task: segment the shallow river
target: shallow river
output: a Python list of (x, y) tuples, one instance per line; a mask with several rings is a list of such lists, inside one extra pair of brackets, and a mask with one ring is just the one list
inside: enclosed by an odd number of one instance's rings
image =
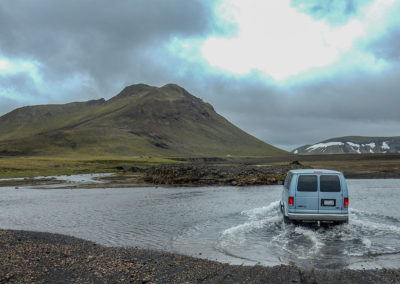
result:
[(0, 188), (0, 228), (44, 231), (66, 234), (94, 241), (107, 246), (134, 246), (145, 248), (157, 249), (236, 264), (250, 265), (254, 264), (269, 265), (294, 263), (304, 268), (351, 268), (400, 267), (400, 179), (388, 179), (386, 180), (348, 180), (350, 196), (350, 221), (348, 225), (334, 226), (322, 228), (304, 226), (284, 225), (278, 206), (282, 186), (237, 187), (161, 188), (89, 189), (70, 189)]

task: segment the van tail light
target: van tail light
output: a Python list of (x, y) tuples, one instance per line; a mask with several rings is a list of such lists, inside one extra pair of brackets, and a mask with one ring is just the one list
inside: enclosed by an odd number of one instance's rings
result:
[(289, 205), (293, 205), (294, 203), (294, 198), (293, 197), (289, 197), (288, 199), (288, 203)]
[(344, 198), (344, 207), (348, 207), (349, 203), (349, 200), (346, 196), (346, 198)]

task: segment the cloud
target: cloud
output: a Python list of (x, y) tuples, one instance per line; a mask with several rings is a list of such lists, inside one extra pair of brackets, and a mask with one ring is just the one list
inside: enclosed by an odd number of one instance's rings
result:
[[(322, 1), (319, 6), (312, 5), (311, 10), (317, 7), (325, 7), (324, 14), (331, 15), (343, 24), (332, 25), (324, 21), (316, 19), (306, 13), (300, 13), (298, 9), (292, 6), (290, 0), (272, 1), (248, 0), (250, 1), (223, 1), (221, 5), (230, 11), (228, 24), (231, 24), (232, 17), (237, 24), (237, 33), (233, 35), (212, 36), (205, 39), (200, 51), (209, 64), (222, 70), (239, 74), (246, 74), (253, 70), (258, 70), (277, 81), (281, 81), (308, 71), (324, 68), (340, 60), (348, 54), (352, 52), (357, 40), (362, 40), (367, 34), (372, 26), (392, 8), (390, 2), (380, 9), (380, 13), (372, 13), (376, 8), (375, 3), (364, 6), (363, 11), (367, 16), (355, 16), (342, 23), (339, 16), (331, 11), (338, 10), (333, 5)], [(355, 12), (355, 5), (348, 2), (342, 2), (346, 7), (346, 16)], [(302, 7), (307, 5), (297, 5)]]
[(2, 103), (0, 105), (0, 113), (4, 113), (3, 114), (7, 113), (13, 109), (14, 109), (20, 106), (20, 102), (18, 102), (12, 99), (2, 97), (1, 100)]
[(400, 60), (400, 27), (396, 26), (389, 29), (384, 33), (376, 40), (371, 42), (367, 47), (370, 52), (373, 53), (376, 58), (382, 59), (393, 64), (398, 64)]
[(400, 116), (398, 110), (400, 99), (398, 95), (400, 70), (399, 58), (400, 36), (399, 4), (391, 0), (326, 0), (312, 1), (296, 0), (269, 1), (253, 0), (244, 1), (162, 0), (143, 0), (110, 2), (105, 0), (67, 1), (41, 0), (36, 1), (4, 0), (0, 4), (0, 115), (16, 107), (28, 104), (61, 103), (111, 97), (127, 85), (141, 83), (159, 86), (171, 82), (179, 84), (195, 95), (212, 104), (216, 111), (246, 131), (265, 141), (288, 150), (307, 144), (338, 136), (353, 135), (384, 136), (399, 135)]
[(318, 20), (324, 20), (331, 24), (336, 25), (341, 25), (347, 22), (359, 14), (364, 7), (372, 2), (372, 0), (337, 0), (333, 1), (329, 0), (319, 0), (315, 1), (299, 0), (291, 0), (291, 5), (297, 9), (302, 12), (310, 15), (314, 18)]
[(271, 144), (278, 146), (287, 150), (291, 150), (298, 146), (328, 139), (333, 137), (361, 135), (368, 136), (399, 136), (400, 114), (398, 110), (400, 99), (398, 95), (400, 67), (393, 68), (382, 71), (373, 72), (361, 69), (353, 69), (348, 72), (339, 71), (328, 75), (322, 76), (317, 80), (301, 81), (283, 86), (266, 83), (262, 75), (252, 74), (245, 76), (210, 76), (205, 79), (206, 87), (199, 83), (186, 82), (182, 85), (192, 86), (188, 90), (213, 104), (216, 111), (241, 128)]
[[(225, 12), (216, 16), (219, 20), (219, 26), (226, 24), (229, 28), (227, 33), (209, 35), (201, 40), (189, 38), (176, 39), (173, 43), (175, 52), (179, 54), (185, 60), (196, 58), (206, 61), (211, 68), (218, 69), (222, 72), (243, 75), (256, 71), (264, 74), (265, 79), (284, 84), (291, 80), (297, 80), (297, 77), (312, 76), (329, 71), (337, 66), (348, 66), (374, 70), (382, 68), (382, 58), (377, 58), (368, 49), (369, 42), (376, 40), (392, 23), (394, 16), (393, 9), (396, 5), (393, 0), (343, 1), (327, 1), (311, 2), (285, 0), (279, 1), (264, 1), (260, 0), (238, 1), (221, 0), (216, 7), (217, 11)], [(314, 16), (320, 14), (324, 11), (321, 17)], [(346, 16), (346, 22), (341, 18)], [(234, 24), (237, 29), (231, 29)], [(326, 17), (333, 20), (325, 20)], [(387, 23), (386, 18), (391, 19)]]
[(107, 1), (60, 1), (44, 0), (32, 2), (18, 1), (3, 1), (0, 5), (0, 55), (11, 60), (35, 61), (40, 64), (40, 76), (47, 82), (64, 85), (82, 75), (88, 79), (93, 79), (93, 87), (91, 95), (110, 96), (110, 91), (114, 89), (117, 84), (120, 89), (123, 84), (135, 82), (145, 79), (141, 74), (147, 74), (153, 71), (157, 73), (157, 67), (153, 65), (151, 61), (162, 61), (162, 58), (155, 58), (157, 50), (173, 36), (188, 36), (192, 34), (202, 34), (209, 28), (208, 7), (203, 1), (189, 1), (182, 0), (160, 1), (120, 1), (111, 4)]

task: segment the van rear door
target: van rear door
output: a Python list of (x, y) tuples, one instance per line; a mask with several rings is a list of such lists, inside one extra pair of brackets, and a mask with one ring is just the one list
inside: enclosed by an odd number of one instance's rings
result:
[(340, 179), (338, 175), (332, 175), (324, 174), (320, 176), (320, 182), (319, 203), (318, 201), (319, 209), (319, 213), (340, 213), (342, 209), (343, 201), (343, 197), (341, 187)]
[(297, 213), (316, 213), (319, 207), (318, 202), (319, 202), (318, 193), (318, 176), (314, 175), (300, 174), (298, 178), (297, 186), (295, 196), (295, 208)]

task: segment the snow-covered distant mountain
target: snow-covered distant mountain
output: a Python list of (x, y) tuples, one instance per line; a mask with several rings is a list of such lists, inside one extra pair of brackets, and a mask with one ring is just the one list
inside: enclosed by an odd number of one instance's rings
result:
[(400, 153), (400, 137), (373, 137), (351, 136), (344, 137), (334, 138), (320, 142), (315, 144), (302, 146), (297, 148), (292, 151), (292, 153), (297, 154), (328, 154), (351, 153), (359, 154), (366, 153)]

